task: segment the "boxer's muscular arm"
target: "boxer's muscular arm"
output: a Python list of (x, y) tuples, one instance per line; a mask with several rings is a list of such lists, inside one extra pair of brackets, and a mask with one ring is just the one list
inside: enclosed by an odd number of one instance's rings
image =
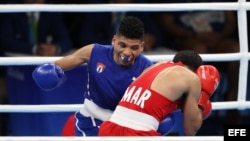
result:
[(90, 45), (88, 45), (81, 48), (71, 55), (69, 55), (52, 63), (46, 63), (36, 67), (32, 74), (33, 79), (38, 86), (42, 89), (48, 91), (52, 90), (58, 87), (63, 83), (65, 79), (64, 70), (70, 69), (78, 66), (84, 63), (89, 60), (91, 53), (92, 50), (94, 45), (92, 44)]
[(183, 111), (184, 119), (183, 117), (184, 123), (184, 129), (185, 135), (190, 136), (192, 136), (196, 134), (196, 133), (200, 128), (202, 124), (202, 112), (200, 108), (198, 106), (198, 100), (200, 95), (201, 87), (200, 81), (198, 77), (191, 76), (187, 76), (190, 77), (189, 82), (189, 88), (188, 92), (183, 109)]
[(94, 46), (94, 44), (89, 44), (91, 45), (84, 46), (79, 49), (72, 54), (64, 57), (63, 58), (56, 61), (54, 63), (60, 67), (64, 70), (66, 70), (71, 69), (80, 65), (86, 62), (90, 59), (91, 53)]
[(213, 94), (217, 87), (219, 82), (220, 78), (218, 70), (214, 67), (210, 65), (203, 65), (197, 69), (197, 75), (196, 79), (192, 80), (192, 78), (188, 81), (190, 81), (190, 88), (185, 102), (184, 111), (183, 109), (184, 117), (184, 128), (186, 135), (195, 135), (197, 131), (198, 131), (202, 123), (203, 119), (206, 119), (208, 115), (209, 116), (212, 106), (211, 108), (211, 103), (209, 99), (209, 97)]

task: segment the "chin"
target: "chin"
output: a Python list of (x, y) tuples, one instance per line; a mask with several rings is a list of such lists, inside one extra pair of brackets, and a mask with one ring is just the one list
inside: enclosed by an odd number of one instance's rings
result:
[(133, 65), (133, 62), (132, 61), (128, 62), (123, 62), (123, 60), (120, 64), (121, 66), (128, 67)]

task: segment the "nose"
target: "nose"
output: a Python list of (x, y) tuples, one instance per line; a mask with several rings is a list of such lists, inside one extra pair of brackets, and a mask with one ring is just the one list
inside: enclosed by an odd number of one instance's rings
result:
[(131, 49), (128, 48), (126, 49), (122, 52), (124, 56), (125, 55), (127, 57), (131, 56), (132, 52)]
[(124, 52), (121, 53), (121, 58), (123, 62), (130, 62), (132, 59), (132, 51), (130, 49), (126, 49), (122, 51)]

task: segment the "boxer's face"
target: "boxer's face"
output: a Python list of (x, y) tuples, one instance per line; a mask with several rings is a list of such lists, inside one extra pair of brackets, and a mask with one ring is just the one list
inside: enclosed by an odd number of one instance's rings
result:
[(112, 45), (114, 46), (114, 50), (113, 57), (115, 61), (118, 65), (125, 66), (129, 66), (133, 65), (135, 60), (139, 54), (143, 51), (144, 45), (144, 41), (143, 41), (136, 39), (129, 39), (123, 36), (119, 36), (115, 35), (114, 36), (112, 40)]

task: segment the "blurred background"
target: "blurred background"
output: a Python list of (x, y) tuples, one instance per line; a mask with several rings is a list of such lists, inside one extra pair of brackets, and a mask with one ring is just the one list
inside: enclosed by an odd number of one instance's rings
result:
[[(171, 12), (63, 12), (30, 12), (20, 12), (0, 13), (0, 53), (1, 57), (19, 56), (61, 56), (66, 55), (83, 46), (91, 43), (110, 44), (117, 25), (121, 18), (125, 16), (132, 15), (141, 19), (145, 25), (145, 40), (146, 44), (144, 54), (148, 55), (153, 54), (173, 54), (178, 51), (185, 49), (191, 49), (201, 53), (228, 53), (239, 52), (239, 44), (237, 15), (236, 11), (228, 11), (193, 11)], [(36, 66), (28, 65), (26, 66), (0, 66), (0, 104), (10, 104), (14, 105), (22, 104), (26, 105), (45, 104), (81, 104), (83, 99), (83, 92), (85, 88), (87, 66), (82, 66), (73, 70), (66, 71), (67, 80), (63, 85), (55, 90), (48, 92), (43, 91), (37, 87), (30, 75)], [(73, 112), (51, 112), (47, 113), (0, 113), (0, 136), (60, 136), (62, 131), (63, 126), (67, 118)], [(250, 116), (249, 110), (216, 110), (211, 113), (211, 116), (206, 119), (197, 135), (223, 135), (223, 126), (226, 124), (250, 124), (248, 120)], [(219, 68), (221, 75), (221, 81), (219, 87), (212, 98), (212, 102), (221, 101), (237, 101), (239, 65), (238, 61), (231, 62), (206, 62), (214, 65)], [(152, 1), (146, 0), (84, 0), (80, 1), (76, 0), (62, 0), (58, 2), (54, 0), (2, 0), (0, 4), (69, 4), (87, 4), (110, 3), (182, 3), (205, 2), (236, 2), (231, 0), (156, 0)], [(174, 129), (172, 135), (183, 135), (180, 121)], [(247, 89), (247, 100), (250, 100), (250, 93)], [(248, 82), (248, 88), (250, 88), (250, 83)], [(181, 119), (180, 115), (175, 116)]]

